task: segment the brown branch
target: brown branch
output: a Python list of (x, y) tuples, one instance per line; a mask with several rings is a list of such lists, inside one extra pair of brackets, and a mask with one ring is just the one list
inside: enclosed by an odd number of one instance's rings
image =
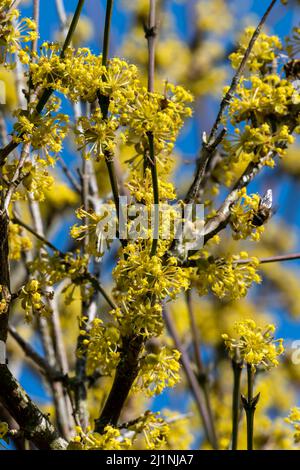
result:
[(123, 344), (121, 354), (121, 359), (116, 369), (116, 371), (113, 384), (106, 402), (99, 418), (95, 420), (95, 431), (101, 433), (107, 425), (117, 426), (121, 412), (128, 396), (131, 388), (138, 374), (139, 364), (138, 358), (143, 345), (144, 339), (142, 335), (123, 338)]
[(157, 34), (156, 13), (156, 0), (150, 0), (150, 6), (149, 11), (148, 24), (145, 28), (145, 36), (147, 40), (148, 46), (148, 92), (154, 92), (154, 82), (155, 60), (155, 43)]
[(46, 415), (42, 413), (39, 409), (33, 402), (18, 382), (13, 376), (9, 370), (6, 364), (0, 364), (0, 392), (1, 400), (7, 408), (20, 427), (26, 438), (34, 443), (39, 449), (50, 450), (64, 450), (67, 446), (67, 442), (59, 436), (58, 432), (51, 423)]

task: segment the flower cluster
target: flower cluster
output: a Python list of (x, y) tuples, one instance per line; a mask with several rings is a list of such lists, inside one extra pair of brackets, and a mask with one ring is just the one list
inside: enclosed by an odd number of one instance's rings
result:
[[(116, 131), (120, 125), (118, 119), (112, 116), (104, 120), (103, 119), (100, 109), (97, 109), (89, 118), (85, 117), (81, 117), (77, 120), (76, 127), (76, 142), (80, 150), (84, 148), (84, 154), (85, 158), (91, 157), (91, 156), (98, 160), (105, 155), (110, 155), (114, 153), (117, 142), (117, 136)], [(119, 134), (118, 137), (122, 138), (122, 134)]]
[(83, 285), (84, 281), (84, 275), (87, 271), (88, 255), (81, 256), (79, 252), (75, 251), (74, 253), (68, 252), (63, 257), (58, 253), (54, 253), (51, 257), (47, 252), (43, 252), (36, 258), (32, 262), (28, 263), (28, 268), (31, 273), (39, 272), (41, 275), (41, 279), (46, 280), (48, 285), (52, 286), (56, 283), (68, 278), (75, 284), (79, 284)]
[[(22, 184), (17, 191), (14, 192), (14, 200), (28, 199), (27, 198), (29, 192), (33, 198), (38, 201), (45, 201), (45, 192), (51, 190), (54, 182), (53, 176), (49, 174), (48, 165), (46, 161), (38, 156), (35, 156), (31, 159), (25, 160), (19, 172), (19, 180)], [(11, 163), (7, 163), (3, 168), (3, 184), (9, 188), (10, 182), (18, 171), (19, 165), (19, 160), (13, 160)]]
[(125, 450), (129, 449), (132, 445), (132, 440), (122, 436), (120, 430), (111, 426), (106, 426), (103, 433), (101, 434), (91, 431), (90, 427), (85, 433), (80, 427), (76, 427), (77, 434), (70, 442), (68, 448), (70, 450)]
[(270, 324), (263, 328), (259, 327), (253, 320), (248, 319), (244, 321), (236, 322), (235, 329), (237, 337), (233, 338), (229, 337), (227, 334), (223, 334), (222, 337), (231, 355), (234, 356), (237, 351), (242, 359), (254, 369), (259, 366), (268, 369), (279, 365), (278, 358), (284, 351), (283, 340), (281, 339), (274, 340), (275, 325)]
[[(283, 48), (280, 39), (276, 36), (268, 36), (267, 34), (261, 33), (255, 43), (247, 61), (247, 67), (252, 72), (264, 71), (267, 66), (271, 66), (278, 53)], [(254, 32), (254, 28), (248, 26), (240, 38), (238, 50), (230, 55), (231, 64), (234, 69), (238, 68), (244, 56), (249, 44), (251, 38)]]
[(9, 308), (9, 304), (7, 301), (5, 294), (5, 290), (4, 286), (0, 285), (0, 315), (7, 312), (8, 306)]
[(295, 407), (291, 409), (288, 418), (286, 418), (286, 422), (293, 425), (294, 427), (294, 439), (295, 443), (299, 443), (300, 441), (300, 408), (296, 407)]
[(102, 374), (111, 374), (118, 362), (120, 354), (118, 350), (120, 343), (120, 333), (118, 328), (112, 324), (104, 324), (102, 320), (96, 317), (93, 321), (90, 329), (88, 333), (84, 330), (81, 330), (81, 335), (86, 337), (83, 341), (84, 348), (87, 348), (87, 359), (86, 370), (87, 374), (92, 374), (96, 369), (100, 370)]
[(239, 194), (239, 198), (235, 204), (231, 208), (230, 224), (233, 231), (233, 238), (238, 240), (239, 239), (245, 239), (249, 237), (254, 241), (258, 241), (260, 237), (264, 230), (264, 226), (260, 226), (258, 227), (253, 224), (253, 219), (256, 213), (258, 212), (261, 198), (258, 194), (247, 195), (246, 188), (243, 188)]
[(273, 167), (275, 163), (274, 158), (275, 155), (284, 156), (286, 153), (286, 147), (294, 142), (294, 138), (289, 130), (287, 125), (278, 126), (278, 129), (274, 132), (269, 124), (265, 122), (259, 127), (253, 127), (247, 124), (242, 131), (238, 128), (235, 129), (235, 136), (225, 141), (224, 148), (230, 153), (232, 161), (237, 161), (240, 159), (250, 159), (253, 161), (263, 160), (265, 166)]
[(12, 0), (2, 0), (0, 7), (0, 40), (1, 46), (0, 63), (5, 63), (7, 54), (13, 54), (21, 51), (22, 43), (27, 43), (38, 38), (36, 23), (29, 18), (23, 18), (19, 21), (20, 11), (12, 8)]
[(97, 214), (91, 210), (86, 211), (82, 208), (76, 209), (76, 214), (79, 219), (84, 221), (84, 224), (80, 226), (76, 224), (72, 226), (70, 232), (71, 236), (79, 241), (86, 239), (88, 240), (86, 247), (87, 251), (90, 255), (101, 256), (104, 254), (104, 240), (109, 244), (109, 238), (108, 236), (111, 230), (113, 236), (114, 229), (116, 225), (116, 214), (113, 205), (105, 207), (103, 206), (102, 214)]
[(198, 259), (196, 271), (192, 278), (200, 296), (206, 295), (211, 290), (213, 294), (220, 298), (227, 298), (236, 300), (245, 296), (253, 283), (260, 283), (261, 279), (257, 272), (258, 260), (253, 258), (245, 264), (236, 262), (249, 257), (246, 252), (242, 252), (238, 255), (234, 255), (224, 259), (215, 259), (207, 255), (206, 257)]
[(109, 59), (107, 68), (102, 65), (102, 56), (95, 56), (88, 48), (81, 48), (77, 50), (70, 48), (65, 52), (63, 60), (60, 56), (60, 44), (44, 43), (41, 48), (40, 55), (36, 55), (36, 62), (30, 64), (30, 71), (34, 87), (51, 88), (65, 95), (72, 101), (85, 101), (92, 102), (96, 99), (98, 94), (110, 97), (110, 105), (113, 113), (119, 114), (123, 108), (127, 106), (128, 101), (132, 101), (134, 97), (135, 84), (137, 80), (137, 67), (117, 58)]
[[(135, 200), (136, 202), (145, 204), (147, 206), (151, 206), (153, 203), (153, 188), (151, 174), (151, 170), (147, 168), (143, 177), (141, 178), (140, 172), (136, 170), (131, 171), (129, 181), (125, 184), (129, 190), (131, 195)], [(159, 180), (159, 196), (162, 203), (170, 200), (174, 200), (176, 196), (173, 184), (170, 182), (165, 181), (161, 177)]]
[(30, 237), (23, 234), (22, 226), (21, 228), (18, 224), (10, 223), (9, 226), (9, 253), (10, 259), (14, 261), (18, 261), (21, 257), (21, 253), (28, 251), (32, 248), (32, 243)]
[(21, 289), (19, 295), (19, 300), (20, 298), (22, 308), (25, 309), (26, 317), (29, 321), (31, 319), (33, 314), (36, 313), (47, 315), (51, 313), (51, 309), (45, 300), (46, 299), (50, 300), (53, 296), (53, 292), (44, 292), (39, 282), (35, 279), (30, 279)]
[(30, 142), (34, 150), (38, 150), (52, 165), (54, 158), (50, 155), (59, 153), (62, 149), (62, 143), (67, 133), (67, 124), (69, 120), (69, 116), (57, 112), (60, 106), (60, 100), (53, 98), (47, 104), (45, 112), (41, 115), (35, 112), (36, 103), (31, 103), (29, 106), (29, 111), (19, 110), (14, 113), (17, 118), (14, 128), (17, 133), (14, 137), (15, 142)]
[(170, 257), (163, 259), (167, 249), (167, 244), (159, 241), (159, 248), (156, 256), (151, 256), (149, 243), (144, 247), (142, 242), (129, 243), (124, 250), (124, 258), (120, 259), (113, 273), (116, 283), (114, 291), (117, 300), (122, 310), (115, 313), (122, 319), (122, 328), (129, 329), (136, 333), (142, 334), (148, 337), (161, 334), (163, 323), (161, 316), (161, 301), (166, 298), (174, 299), (179, 292), (188, 288), (189, 284), (188, 273), (178, 265), (176, 258)]
[(144, 438), (146, 446), (145, 447), (150, 450), (161, 449), (165, 444), (170, 432), (170, 428), (164, 419), (159, 416), (159, 413), (154, 413), (150, 411), (147, 411), (131, 424), (130, 422), (127, 428), (129, 431), (134, 432), (133, 440), (135, 440), (138, 435), (142, 435)]
[(187, 105), (193, 100), (192, 96), (183, 87), (166, 84), (166, 97), (156, 93), (149, 93), (145, 88), (141, 88), (136, 95), (135, 100), (129, 108), (127, 112), (122, 114), (122, 121), (128, 128), (127, 140), (129, 144), (139, 145), (140, 153), (148, 149), (148, 133), (154, 134), (155, 153), (158, 154), (163, 151), (168, 154), (172, 151), (175, 141), (182, 126), (185, 118), (191, 116), (191, 108)]
[(8, 424), (5, 422), (0, 422), (0, 439), (5, 439), (7, 434), (9, 430)]
[(179, 361), (180, 357), (180, 353), (176, 350), (171, 351), (164, 347), (157, 353), (151, 353), (141, 358), (139, 373), (134, 386), (134, 391), (142, 390), (149, 396), (158, 395), (167, 387), (173, 387), (180, 379), (179, 372), (180, 366)]
[(248, 79), (241, 80), (236, 91), (236, 96), (232, 101), (229, 109), (231, 118), (234, 125), (241, 122), (251, 120), (254, 114), (258, 124), (262, 124), (266, 122), (273, 116), (273, 121), (277, 119), (281, 120), (289, 115), (294, 107), (300, 100), (300, 95), (294, 87), (292, 83), (276, 74), (271, 74), (261, 77), (253, 75)]

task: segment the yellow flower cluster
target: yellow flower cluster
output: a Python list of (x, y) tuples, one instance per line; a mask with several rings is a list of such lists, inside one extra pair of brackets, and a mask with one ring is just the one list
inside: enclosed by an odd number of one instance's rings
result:
[(240, 356), (246, 363), (251, 365), (255, 369), (259, 366), (268, 369), (276, 366), (279, 364), (278, 357), (284, 352), (283, 341), (282, 339), (274, 340), (275, 325), (270, 324), (263, 328), (259, 327), (253, 320), (248, 319), (248, 320), (237, 322), (235, 324), (235, 330), (238, 336), (234, 338), (229, 337), (227, 334), (223, 334), (222, 337), (231, 355), (234, 356), (237, 350), (239, 352)]
[(259, 241), (261, 235), (264, 231), (264, 226), (260, 226), (258, 227), (253, 224), (253, 218), (258, 211), (261, 197), (257, 194), (247, 195), (246, 188), (244, 188), (240, 191), (238, 200), (231, 208), (230, 225), (233, 231), (233, 238), (237, 240), (241, 239), (245, 239), (250, 237), (252, 241)]
[[(255, 43), (247, 61), (247, 67), (251, 72), (264, 71), (267, 66), (271, 66), (273, 61), (277, 56), (279, 51), (283, 48), (280, 39), (276, 36), (269, 36), (265, 33), (261, 33)], [(240, 38), (238, 50), (229, 56), (233, 68), (237, 70), (244, 56), (254, 31), (254, 27), (247, 27)]]
[(150, 353), (141, 358), (139, 373), (133, 388), (134, 391), (143, 391), (148, 396), (158, 395), (167, 387), (173, 387), (180, 379), (179, 371), (180, 367), (179, 361), (180, 357), (179, 351), (175, 350), (170, 351), (165, 346), (157, 353)]
[(91, 296), (94, 291), (94, 288), (91, 283), (86, 277), (87, 267), (89, 260), (89, 254), (81, 255), (79, 251), (75, 250), (74, 252), (67, 252), (63, 258), (59, 253), (55, 253), (51, 256), (44, 251), (31, 262), (27, 264), (29, 270), (34, 276), (37, 271), (40, 275), (41, 284), (47, 283), (47, 285), (51, 286), (66, 279), (71, 281), (65, 285), (62, 293), (68, 292), (68, 294), (65, 298), (65, 302), (71, 303), (73, 300), (73, 294), (77, 285), (84, 286), (85, 287), (84, 291), (87, 299)]
[(31, 239), (27, 236), (23, 234), (23, 230), (20, 226), (16, 224), (10, 223), (9, 226), (9, 232), (8, 236), (9, 242), (9, 255), (10, 259), (14, 261), (18, 261), (21, 257), (21, 253), (28, 251), (32, 248), (32, 244)]
[(262, 77), (253, 75), (248, 79), (243, 79), (239, 84), (236, 91), (236, 96), (232, 101), (229, 108), (231, 118), (234, 125), (243, 121), (251, 120), (254, 114), (259, 125), (268, 121), (271, 116), (275, 119), (281, 119), (285, 116), (289, 115), (294, 106), (300, 102), (300, 95), (294, 87), (292, 83), (276, 74), (270, 74)]
[(237, 260), (248, 259), (248, 253), (242, 252), (238, 255), (233, 255), (225, 259), (215, 259), (211, 256), (206, 255), (206, 257), (197, 260), (197, 267), (191, 278), (200, 296), (208, 295), (209, 290), (221, 299), (226, 298), (233, 300), (240, 299), (246, 295), (248, 290), (253, 283), (260, 283), (261, 279), (257, 272), (258, 260), (252, 256), (251, 262), (244, 263), (237, 263)]
[(103, 433), (101, 434), (94, 432), (93, 433), (89, 427), (85, 433), (80, 427), (76, 427), (77, 435), (69, 442), (68, 450), (125, 450), (129, 449), (132, 445), (132, 440), (122, 436), (120, 430), (115, 428), (111, 426), (106, 426)]
[[(110, 154), (114, 154), (115, 148), (117, 143), (117, 136), (116, 132), (119, 126), (119, 121), (113, 116), (111, 116), (107, 119), (103, 120), (100, 109), (97, 109), (90, 118), (85, 117), (81, 117), (77, 120), (76, 127), (76, 142), (80, 150), (84, 148), (84, 154), (85, 158), (93, 157), (97, 160), (100, 160), (104, 156), (106, 152)], [(118, 138), (120, 138), (124, 135), (119, 133)]]
[(164, 419), (159, 416), (159, 413), (154, 413), (150, 411), (146, 411), (146, 412), (131, 424), (126, 429), (135, 433), (133, 440), (139, 435), (143, 436), (145, 441), (145, 448), (151, 450), (160, 449), (167, 444), (166, 438), (167, 439), (170, 432), (170, 428)]
[(115, 368), (119, 360), (120, 353), (119, 353), (118, 348), (120, 344), (120, 331), (114, 324), (104, 324), (102, 320), (96, 317), (93, 321), (90, 329), (88, 333), (83, 329), (80, 334), (87, 337), (83, 341), (83, 345), (87, 350), (87, 359), (86, 370), (87, 374), (92, 374), (96, 369), (100, 370), (102, 374), (110, 375)]
[(0, 285), (0, 316), (2, 313), (6, 313), (7, 309), (9, 306), (9, 305), (6, 299), (6, 296), (2, 294), (5, 294), (5, 290), (4, 286)]
[[(27, 199), (28, 194), (29, 192), (36, 201), (45, 201), (45, 192), (51, 190), (54, 180), (53, 176), (49, 174), (47, 162), (36, 155), (33, 160), (27, 159), (23, 164), (21, 169), (19, 178), (22, 183), (19, 190), (14, 192), (13, 199), (18, 200)], [(17, 171), (19, 164), (19, 160), (15, 160), (10, 163), (7, 163), (3, 168), (3, 181), (5, 185), (9, 186), (10, 182)], [(22, 191), (22, 187), (27, 191)]]
[(0, 7), (0, 42), (1, 46), (0, 59), (0, 63), (5, 63), (6, 61), (7, 54), (13, 54), (21, 51), (22, 43), (27, 43), (36, 39), (38, 36), (36, 29), (36, 23), (32, 20), (28, 18), (22, 18), (19, 22), (18, 19), (21, 13), (16, 9), (10, 9), (12, 5), (12, 0), (2, 0)]
[(157, 256), (151, 256), (149, 243), (145, 248), (142, 240), (134, 243), (129, 243), (124, 250), (124, 258), (120, 259), (113, 273), (116, 284), (114, 291), (120, 310), (114, 313), (122, 320), (122, 326), (125, 330), (129, 329), (135, 333), (142, 334), (148, 337), (160, 334), (163, 328), (163, 322), (161, 316), (161, 301), (166, 298), (174, 299), (179, 292), (188, 288), (189, 284), (188, 273), (183, 268), (179, 267), (176, 258), (172, 257), (164, 259), (168, 246), (166, 242), (159, 241)]
[[(104, 255), (104, 247), (102, 241), (102, 236), (109, 234), (109, 230), (115, 226), (116, 222), (116, 215), (113, 204), (111, 207), (111, 212), (108, 208), (104, 210), (102, 214), (96, 214), (93, 210), (86, 211), (82, 208), (77, 209), (76, 212), (77, 218), (86, 222), (82, 225), (78, 225), (76, 224), (72, 226), (70, 232), (71, 236), (79, 241), (86, 239), (88, 240), (86, 247), (87, 253), (91, 255), (100, 256)], [(105, 239), (108, 244), (110, 242), (107, 236)]]
[[(151, 175), (151, 170), (147, 168), (143, 178), (138, 170), (133, 170), (130, 174), (130, 178), (126, 185), (129, 190), (131, 195), (138, 203), (142, 203), (149, 207), (153, 202), (153, 187)], [(161, 202), (166, 202), (172, 200), (174, 200), (176, 196), (174, 186), (171, 182), (164, 181), (161, 177), (159, 180), (159, 196)]]
[(300, 441), (300, 408), (296, 407), (295, 407), (291, 409), (288, 418), (286, 418), (286, 422), (293, 425), (294, 427), (294, 439), (295, 443), (299, 443)]
[(66, 126), (69, 120), (69, 116), (57, 112), (60, 106), (60, 100), (53, 98), (47, 104), (45, 112), (41, 115), (36, 113), (35, 110), (36, 102), (29, 105), (29, 111), (19, 110), (14, 113), (17, 118), (14, 128), (17, 133), (18, 134), (13, 137), (16, 142), (30, 142), (34, 150), (40, 150), (41, 156), (45, 157), (52, 165), (53, 161), (52, 153), (57, 154), (62, 150), (62, 143), (67, 133), (67, 128)]
[(30, 279), (21, 289), (19, 295), (19, 300), (20, 298), (22, 308), (25, 310), (27, 320), (31, 320), (33, 314), (36, 313), (47, 315), (51, 313), (51, 309), (44, 300), (44, 298), (49, 299), (53, 297), (53, 293), (49, 292), (44, 292), (39, 281), (35, 279)]
[(123, 113), (122, 118), (122, 122), (128, 126), (128, 132), (127, 139), (129, 144), (138, 145), (141, 153), (148, 148), (148, 133), (150, 132), (154, 134), (155, 153), (158, 154), (163, 151), (169, 154), (172, 150), (179, 131), (183, 124), (184, 118), (191, 116), (191, 109), (187, 104), (192, 102), (193, 98), (183, 87), (174, 85), (167, 83), (166, 88), (166, 98), (157, 93), (149, 93), (145, 88), (141, 88), (136, 95), (135, 100), (129, 108), (128, 113)]
[(126, 106), (128, 101), (132, 101), (134, 97), (135, 82), (137, 81), (137, 68), (118, 58), (109, 59), (107, 68), (102, 65), (102, 56), (96, 56), (87, 48), (81, 48), (77, 50), (70, 48), (66, 51), (63, 60), (60, 56), (60, 48), (58, 44), (48, 43), (43, 43), (41, 51), (41, 55), (36, 55), (36, 62), (30, 64), (30, 71), (32, 78), (33, 86), (45, 88), (51, 87), (65, 95), (71, 100), (76, 102), (80, 100), (84, 101), (93, 102), (97, 97), (97, 93), (103, 95), (110, 97), (112, 112), (119, 114), (125, 105)]
[(278, 129), (274, 132), (269, 124), (265, 122), (259, 127), (253, 127), (247, 124), (242, 131), (238, 128), (235, 129), (235, 136), (230, 140), (225, 141), (224, 148), (229, 152), (232, 157), (232, 161), (237, 161), (241, 158), (251, 158), (252, 161), (257, 161), (264, 158), (264, 165), (272, 167), (275, 165), (274, 158), (275, 155), (284, 156), (286, 153), (286, 147), (294, 142), (294, 138), (289, 130), (289, 126), (285, 125), (278, 126)]

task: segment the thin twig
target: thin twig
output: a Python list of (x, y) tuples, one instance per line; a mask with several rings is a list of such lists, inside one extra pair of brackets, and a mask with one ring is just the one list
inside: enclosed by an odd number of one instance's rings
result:
[[(150, 166), (151, 172), (153, 192), (154, 213), (153, 216), (153, 231), (151, 251), (151, 257), (156, 254), (159, 236), (159, 183), (158, 178), (156, 157), (155, 153), (154, 138), (153, 132), (148, 132), (149, 156), (146, 151), (144, 166), (146, 168)], [(148, 92), (153, 94), (154, 90), (155, 60), (155, 41), (157, 32), (156, 17), (156, 0), (150, 0), (148, 23), (145, 33), (148, 45)]]
[(200, 387), (190, 364), (190, 362), (185, 350), (181, 342), (178, 334), (171, 318), (169, 312), (165, 306), (164, 311), (164, 318), (169, 332), (174, 341), (176, 347), (181, 354), (181, 362), (188, 382), (193, 395), (202, 420), (205, 433), (207, 439), (214, 449), (217, 449), (217, 445), (216, 438), (214, 431), (211, 426), (210, 418), (208, 414), (204, 397), (202, 391)]
[(81, 193), (81, 189), (80, 185), (72, 174), (68, 168), (68, 166), (66, 165), (61, 157), (60, 158), (59, 156), (58, 161), (64, 173), (68, 179), (74, 190), (79, 194)]
[(227, 92), (221, 102), (218, 114), (210, 132), (208, 139), (205, 137), (203, 140), (199, 161), (193, 183), (189, 189), (185, 199), (186, 202), (192, 202), (198, 195), (201, 182), (203, 177), (208, 163), (214, 154), (217, 147), (223, 139), (226, 133), (225, 129), (218, 133), (218, 130), (228, 105), (229, 105), (234, 95), (236, 89), (239, 83), (254, 45), (260, 33), (262, 28), (277, 0), (272, 0), (272, 1), (260, 21), (250, 40), (242, 60), (233, 78), (230, 86)]
[(241, 360), (237, 356), (232, 360), (233, 378), (234, 381), (233, 386), (232, 411), (232, 450), (237, 450), (238, 440), (239, 419), (240, 413), (240, 383), (243, 364)]
[(203, 392), (205, 400), (207, 411), (208, 416), (210, 421), (210, 427), (214, 435), (215, 442), (217, 440), (216, 433), (214, 424), (214, 420), (209, 392), (208, 382), (208, 378), (207, 373), (204, 366), (201, 355), (201, 351), (198, 332), (192, 303), (191, 292), (189, 289), (186, 293), (186, 298), (191, 328), (194, 350), (195, 360), (197, 367), (197, 376), (198, 382)]
[(208, 140), (208, 144), (215, 140), (216, 135), (220, 124), (224, 115), (226, 109), (233, 97), (235, 91), (238, 85), (242, 75), (245, 69), (246, 65), (255, 43), (259, 36), (262, 28), (266, 21), (277, 0), (272, 0), (269, 6), (261, 19), (250, 40), (242, 60), (233, 78), (230, 86), (228, 90), (223, 98), (221, 102), (219, 111), (217, 117), (213, 126), (210, 133)]
[(9, 333), (15, 340), (21, 348), (26, 355), (38, 366), (45, 375), (52, 379), (57, 378), (62, 374), (51, 366), (44, 357), (40, 356), (32, 347), (28, 342), (26, 342), (11, 324), (8, 329)]

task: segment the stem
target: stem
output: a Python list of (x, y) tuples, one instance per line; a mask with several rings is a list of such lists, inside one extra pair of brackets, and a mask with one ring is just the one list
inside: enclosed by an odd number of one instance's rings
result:
[(204, 366), (201, 355), (201, 350), (198, 333), (192, 302), (191, 296), (191, 292), (189, 289), (186, 293), (186, 298), (187, 304), (191, 327), (191, 330), (193, 339), (194, 353), (198, 371), (198, 382), (203, 392), (205, 400), (208, 415), (210, 422), (210, 426), (212, 430), (214, 435), (214, 439), (217, 440), (215, 428), (214, 423), (214, 419), (211, 404), (209, 392), (209, 386), (207, 373)]
[(113, 4), (113, 0), (107, 0), (106, 13), (105, 20), (105, 24), (103, 42), (102, 63), (103, 66), (106, 66), (109, 53), (110, 30), (111, 25), (111, 21)]
[(35, 444), (39, 449), (52, 450), (64, 450), (67, 446), (67, 442), (59, 436), (58, 432), (50, 422), (47, 416), (40, 411), (40, 410), (33, 402), (18, 382), (13, 376), (6, 365), (0, 363), (0, 392), (1, 400), (24, 432), (25, 436)]
[(237, 450), (238, 438), (239, 419), (240, 413), (240, 382), (242, 370), (242, 361), (238, 360), (238, 358), (234, 358), (232, 361), (233, 374), (234, 378), (233, 394), (232, 409), (232, 450)]
[[(297, 253), (282, 255), (277, 255), (269, 257), (262, 258), (258, 258), (259, 264), (264, 264), (268, 263), (284, 261), (288, 261), (300, 259), (300, 254), (299, 252)], [(247, 264), (253, 262), (253, 260), (249, 259), (241, 259), (235, 261), (235, 264)]]
[[(39, 23), (40, 5), (40, 0), (34, 0), (33, 9), (33, 17), (36, 23), (37, 27), (37, 33), (39, 30)], [(37, 51), (38, 39), (39, 38), (37, 38), (32, 41), (32, 52), (36, 52)]]
[(252, 368), (251, 364), (247, 364), (247, 399), (243, 398), (243, 403), (246, 414), (247, 424), (247, 450), (253, 450), (253, 441), (254, 421), (254, 417), (256, 406), (259, 396), (253, 397), (254, 376), (254, 372)]
[[(119, 200), (120, 195), (119, 191), (118, 184), (114, 162), (114, 157), (110, 151), (106, 150), (104, 151), (105, 157), (105, 161), (108, 172), (111, 187), (116, 210), (118, 219), (120, 222), (120, 215), (119, 211), (120, 207)], [(105, 23), (105, 27), (103, 41), (102, 65), (107, 67), (108, 56), (109, 50), (110, 34), (110, 30), (112, 14), (113, 0), (107, 0), (106, 8)], [(97, 96), (103, 119), (105, 121), (108, 117), (110, 97), (102, 94), (98, 91)], [(126, 244), (124, 240), (120, 240), (123, 246)]]
[(121, 359), (117, 367), (114, 381), (107, 400), (99, 418), (95, 422), (95, 431), (101, 433), (107, 425), (116, 426), (120, 415), (131, 388), (138, 374), (139, 364), (138, 358), (144, 341), (143, 335), (135, 336), (137, 335), (123, 338), (123, 347)]
[(30, 358), (38, 367), (44, 374), (52, 379), (57, 378), (62, 374), (56, 369), (49, 364), (46, 359), (34, 350), (31, 345), (22, 338), (14, 327), (10, 325), (8, 329), (9, 333), (14, 339), (28, 358)]
[[(154, 204), (154, 223), (153, 236), (151, 250), (151, 257), (156, 254), (159, 236), (159, 189), (157, 169), (156, 159), (154, 145), (154, 137), (152, 131), (147, 133), (149, 145), (149, 162), (147, 157), (147, 153), (145, 154), (144, 167), (145, 169), (150, 164), (152, 180)], [(153, 93), (154, 91), (155, 56), (156, 21), (156, 0), (150, 0), (148, 24), (145, 35), (148, 43), (148, 92)]]
[(214, 140), (216, 136), (217, 132), (225, 111), (232, 99), (237, 86), (244, 71), (249, 57), (254, 45), (260, 34), (261, 30), (277, 0), (272, 0), (269, 6), (260, 21), (250, 40), (242, 60), (233, 78), (229, 89), (223, 98), (220, 107), (216, 120), (213, 126), (210, 134), (208, 140), (208, 144), (211, 144)]
[(183, 368), (185, 374), (191, 391), (194, 397), (197, 408), (201, 417), (206, 438), (213, 448), (214, 449), (218, 449), (218, 445), (213, 425), (211, 419), (207, 410), (207, 404), (204, 397), (203, 398), (203, 393), (200, 387), (193, 371), (188, 357), (184, 347), (181, 342), (178, 334), (170, 317), (169, 311), (164, 307), (164, 317), (168, 331), (173, 339), (176, 347), (181, 354), (181, 358), (180, 358)]
[(155, 59), (155, 40), (157, 32), (156, 31), (156, 0), (150, 0), (149, 16), (148, 21), (148, 26), (145, 33), (148, 44), (148, 92), (154, 92), (154, 81)]
[(150, 256), (154, 256), (156, 253), (158, 243), (159, 235), (159, 187), (157, 169), (155, 154), (154, 149), (154, 141), (153, 132), (148, 132), (149, 147), (150, 159), (153, 190), (154, 214), (154, 223), (152, 243)]

